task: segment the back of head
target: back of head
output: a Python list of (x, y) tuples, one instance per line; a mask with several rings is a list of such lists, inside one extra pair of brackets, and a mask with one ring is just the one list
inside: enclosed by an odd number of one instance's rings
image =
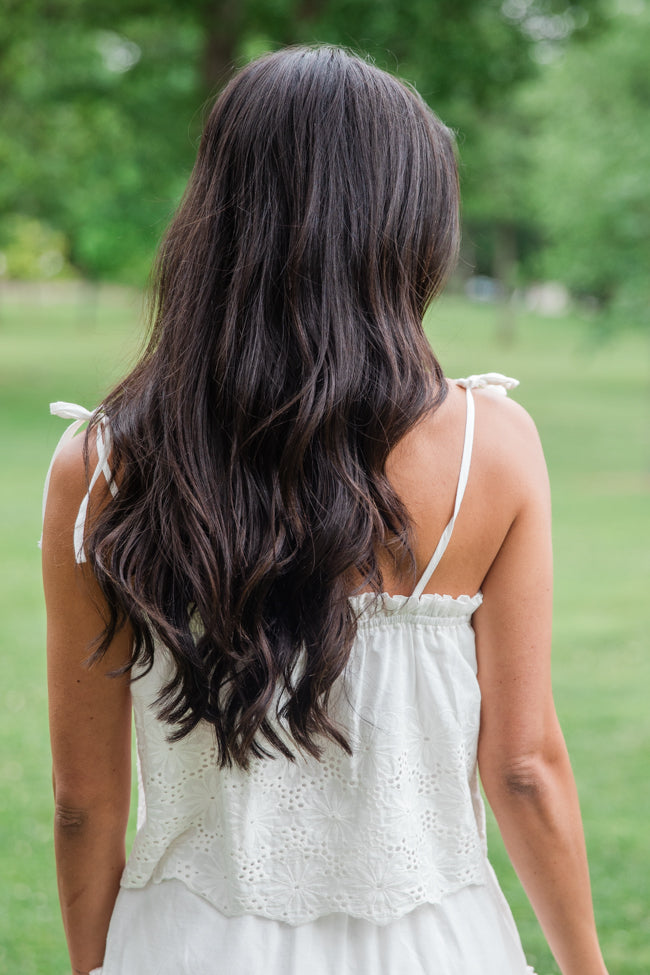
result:
[[(179, 738), (203, 718), (214, 724), (221, 761), (243, 763), (272, 749), (288, 752), (273, 722), (284, 722), (298, 746), (318, 755), (320, 735), (347, 745), (326, 714), (329, 691), (345, 665), (356, 629), (348, 598), (353, 576), (378, 592), (382, 585), (376, 552), (384, 546), (398, 559), (410, 556), (408, 516), (385, 478), (385, 458), (401, 437), (445, 396), (442, 374), (422, 331), (422, 315), (452, 267), (458, 245), (458, 189), (452, 137), (415, 92), (394, 78), (336, 47), (286, 49), (249, 64), (224, 88), (208, 119), (188, 189), (158, 254), (151, 340), (142, 361), (105, 402), (115, 441), (113, 464), (121, 482), (118, 499), (94, 518), (86, 547), (113, 614), (103, 643), (123, 617), (130, 618), (136, 634), (135, 659), (151, 660), (155, 632), (175, 658), (177, 676), (161, 697), (161, 712)], [(277, 687), (285, 692), (279, 716), (269, 711)]]
[[(209, 116), (186, 197), (168, 236), (162, 262), (163, 280), (173, 292), (169, 318), (174, 321), (178, 301), (197, 302), (217, 296), (224, 314), (244, 311), (244, 303), (264, 304), (270, 331), (275, 331), (273, 318), (288, 315), (297, 329), (307, 328), (314, 315), (334, 328), (349, 328), (339, 339), (356, 348), (358, 313), (382, 323), (386, 316), (420, 322), (427, 303), (440, 288), (456, 254), (458, 238), (458, 195), (455, 161), (450, 135), (417, 94), (389, 75), (336, 47), (288, 49), (251, 63), (226, 87)], [(245, 335), (257, 340), (259, 328), (249, 320)], [(417, 328), (409, 323), (401, 326), (403, 337)]]

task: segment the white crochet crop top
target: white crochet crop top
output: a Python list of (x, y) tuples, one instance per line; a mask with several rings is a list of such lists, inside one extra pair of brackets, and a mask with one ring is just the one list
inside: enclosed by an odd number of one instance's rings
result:
[[(497, 373), (455, 381), (467, 388), (467, 417), (464, 447), (454, 513), (425, 572), (411, 597), (363, 594), (350, 600), (359, 614), (358, 633), (345, 671), (331, 697), (331, 713), (345, 730), (353, 750), (350, 757), (334, 744), (326, 744), (322, 760), (299, 756), (294, 764), (281, 757), (253, 762), (250, 770), (219, 769), (211, 728), (203, 724), (177, 743), (167, 741), (168, 727), (156, 718), (152, 705), (173, 664), (163, 645), (156, 644), (153, 670), (131, 685), (139, 761), (138, 832), (122, 878), (122, 886), (135, 887), (177, 878), (227, 916), (253, 913), (296, 925), (337, 911), (383, 924), (426, 902), (433, 903), (467, 885), (486, 882), (485, 818), (476, 775), (480, 698), (471, 618), (483, 597), (422, 594), (450, 539), (466, 485), (471, 459), (474, 423), (472, 387), (496, 385), (502, 392), (518, 383)], [(98, 426), (99, 470), (105, 470), (110, 446), (106, 423)], [(52, 404), (52, 411), (78, 419), (69, 437), (90, 414), (70, 404)], [(75, 552), (82, 561), (85, 508), (75, 531)]]

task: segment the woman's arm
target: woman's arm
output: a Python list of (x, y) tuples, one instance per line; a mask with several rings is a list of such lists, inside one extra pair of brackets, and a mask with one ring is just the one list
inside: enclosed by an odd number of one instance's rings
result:
[(47, 651), (49, 708), (55, 808), (54, 831), (59, 896), (73, 973), (85, 973), (102, 964), (108, 927), (125, 861), (125, 835), (130, 802), (131, 708), (128, 676), (110, 678), (105, 675), (129, 660), (131, 635), (127, 628), (121, 631), (100, 663), (89, 668), (85, 663), (93, 641), (103, 629), (103, 597), (88, 567), (75, 564), (72, 528), (86, 488), (81, 435), (63, 449), (53, 465), (46, 509), (42, 547), (44, 587), (47, 613)]
[(509, 855), (530, 900), (563, 975), (606, 975), (595, 927), (584, 838), (574, 778), (553, 703), (550, 665), (552, 593), (550, 498), (544, 458), (533, 423), (521, 408), (509, 409), (504, 441), (511, 456), (502, 479), (503, 491), (510, 492), (515, 516), (504, 542), (483, 583), (484, 603), (474, 618), (482, 702), (479, 767), (486, 795), (495, 815)]

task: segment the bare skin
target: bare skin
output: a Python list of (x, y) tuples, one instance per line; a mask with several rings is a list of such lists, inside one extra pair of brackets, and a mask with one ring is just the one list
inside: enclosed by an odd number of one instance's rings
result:
[(126, 630), (116, 639), (101, 664), (90, 668), (84, 665), (90, 643), (104, 627), (99, 612), (102, 598), (89, 570), (75, 565), (72, 538), (73, 524), (86, 486), (81, 448), (83, 437), (77, 437), (58, 455), (52, 472), (43, 535), (43, 572), (47, 614), (48, 690), (55, 804), (54, 832), (59, 895), (73, 973), (85, 973), (102, 964), (108, 926), (125, 861), (125, 834), (129, 810), (131, 775), (131, 708), (128, 678), (110, 679), (104, 675), (129, 659), (130, 635)]
[[(475, 391), (476, 433), (468, 486), (449, 547), (425, 591), (458, 596), (483, 590), (484, 603), (474, 616), (482, 703), (479, 767), (486, 794), (496, 816), (510, 856), (539, 919), (563, 975), (607, 975), (596, 936), (583, 834), (573, 776), (553, 703), (550, 674), (552, 583), (549, 486), (542, 450), (532, 421), (518, 404), (487, 390)], [(89, 671), (84, 665), (89, 643), (101, 628), (101, 597), (74, 562), (71, 530), (85, 489), (80, 437), (60, 454), (53, 468), (45, 521), (43, 560), (48, 619), (48, 666), (56, 812), (55, 827), (59, 890), (73, 971), (85, 972), (101, 964), (109, 921), (124, 861), (124, 838), (130, 789), (130, 713), (127, 681), (107, 679), (103, 674), (128, 658), (131, 635), (125, 630), (111, 647), (107, 661)], [(453, 385), (443, 406), (409, 433), (390, 455), (386, 472), (413, 519), (417, 572), (422, 573), (452, 512), (462, 450), (466, 410), (466, 392)], [(383, 567), (386, 592), (410, 594), (415, 580), (395, 577), (388, 562)]]

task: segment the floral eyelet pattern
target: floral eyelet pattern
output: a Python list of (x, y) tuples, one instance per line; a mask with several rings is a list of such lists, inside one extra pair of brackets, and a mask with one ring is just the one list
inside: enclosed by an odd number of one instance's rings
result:
[(226, 915), (256, 914), (296, 925), (336, 911), (386, 924), (424, 902), (435, 903), (462, 886), (485, 883), (486, 855), (484, 812), (477, 781), (476, 760), (480, 704), (471, 616), (482, 596), (371, 597), (364, 594), (353, 599), (359, 614), (358, 634), (347, 668), (331, 700), (332, 711), (351, 741), (353, 756), (327, 744), (321, 762), (301, 755), (293, 765), (281, 757), (255, 762), (249, 771), (218, 768), (211, 728), (200, 725), (187, 737), (171, 744), (151, 705), (172, 664), (163, 646), (157, 646), (153, 670), (132, 685), (141, 779), (139, 830), (121, 883), (135, 888), (166, 879), (179, 879)]

